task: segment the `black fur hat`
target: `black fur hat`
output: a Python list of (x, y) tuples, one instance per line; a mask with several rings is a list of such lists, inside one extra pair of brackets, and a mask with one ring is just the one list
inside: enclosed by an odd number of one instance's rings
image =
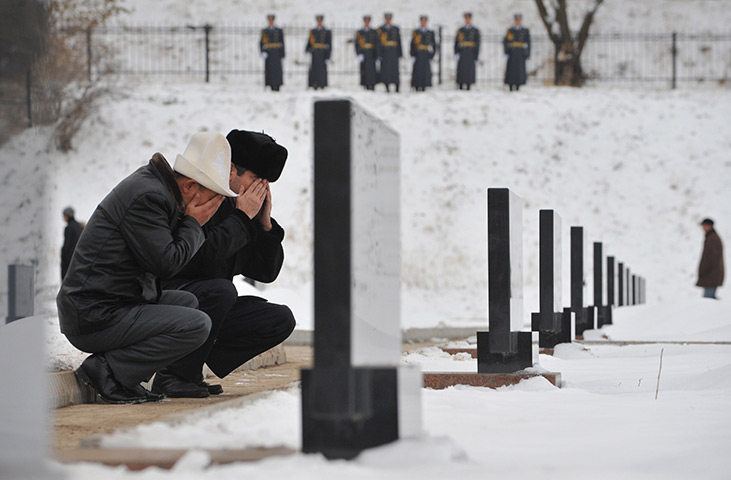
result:
[(236, 165), (252, 171), (258, 176), (274, 183), (280, 176), (285, 164), (288, 154), (287, 149), (279, 144), (270, 136), (263, 133), (233, 129), (226, 137), (231, 147), (231, 161)]

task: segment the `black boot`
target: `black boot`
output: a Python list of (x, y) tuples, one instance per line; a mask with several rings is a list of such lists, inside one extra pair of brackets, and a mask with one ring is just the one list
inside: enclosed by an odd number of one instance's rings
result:
[(163, 369), (155, 374), (152, 389), (152, 393), (164, 394), (168, 397), (173, 398), (204, 398), (209, 396), (210, 394), (207, 388), (196, 384), (173, 373), (166, 369)]
[(103, 354), (93, 354), (87, 358), (75, 372), (76, 377), (84, 384), (94, 389), (98, 397), (104, 402), (114, 404), (133, 404), (142, 403), (147, 401), (147, 396), (140, 392), (128, 388), (123, 385), (116, 379)]
[(205, 388), (208, 391), (210, 395), (218, 395), (223, 393), (223, 387), (219, 384), (210, 384), (205, 381), (201, 377), (201, 380), (195, 384), (201, 388)]

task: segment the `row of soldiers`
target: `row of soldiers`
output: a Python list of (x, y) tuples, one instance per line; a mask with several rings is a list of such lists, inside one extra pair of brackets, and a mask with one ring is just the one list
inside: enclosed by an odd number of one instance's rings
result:
[[(360, 64), (360, 83), (366, 90), (374, 90), (377, 83), (383, 83), (388, 92), (393, 85), (397, 93), (400, 87), (399, 59), (403, 57), (400, 28), (392, 24), (393, 14), (384, 13), (384, 24), (376, 29), (370, 28), (371, 18), (368, 14), (363, 17), (364, 26), (355, 35), (355, 52)], [(506, 33), (503, 42), (506, 61), (505, 84), (509, 85), (511, 92), (526, 83), (526, 61), (530, 54), (530, 32), (522, 26), (522, 14), (514, 14), (514, 24)], [(437, 51), (436, 36), (434, 31), (428, 28), (428, 16), (421, 15), (419, 28), (413, 31), (410, 46), (410, 55), (413, 63), (411, 85), (416, 91), (423, 91), (432, 85), (431, 63)], [(454, 51), (457, 62), (456, 81), (460, 89), (469, 89), (476, 81), (476, 69), (480, 48), (480, 31), (472, 25), (472, 14), (467, 11), (464, 15), (465, 24), (458, 29), (454, 45)], [(316, 15), (317, 26), (310, 30), (305, 50), (310, 57), (310, 66), (308, 74), (308, 86), (318, 90), (328, 86), (327, 70), (332, 51), (332, 32), (323, 26), (324, 15)], [(265, 85), (277, 92), (283, 84), (282, 60), (285, 55), (283, 30), (275, 25), (275, 15), (267, 14), (268, 26), (261, 31), (260, 50), (265, 62)]]

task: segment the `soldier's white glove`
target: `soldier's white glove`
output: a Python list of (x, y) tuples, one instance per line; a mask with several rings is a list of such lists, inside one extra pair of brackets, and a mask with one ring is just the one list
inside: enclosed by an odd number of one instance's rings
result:
[(326, 59), (325, 62), (326, 65), (329, 65), (330, 61), (330, 59)]
[(362, 63), (364, 60), (364, 55), (359, 53), (357, 57), (359, 62)]
[(460, 58), (460, 54), (458, 53), (456, 55), (455, 53), (455, 58), (458, 62)]
[(416, 59), (415, 57), (411, 57), (412, 64), (414, 64), (416, 60)]
[(268, 58), (268, 53), (266, 52), (262, 52), (261, 54), (261, 58), (265, 60)]

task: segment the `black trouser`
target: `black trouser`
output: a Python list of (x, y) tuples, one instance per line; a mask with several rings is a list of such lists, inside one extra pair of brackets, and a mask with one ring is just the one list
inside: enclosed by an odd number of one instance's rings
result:
[(190, 292), (198, 298), (199, 308), (211, 318), (212, 326), (209, 337), (201, 347), (191, 353), (169, 365), (166, 369), (192, 382), (196, 382), (202, 380), (202, 367), (204, 363), (221, 379), (252, 358), (284, 341), (295, 328), (295, 318), (287, 306), (270, 303), (261, 297), (247, 296), (239, 297), (233, 283), (225, 279), (198, 280), (181, 288)]

